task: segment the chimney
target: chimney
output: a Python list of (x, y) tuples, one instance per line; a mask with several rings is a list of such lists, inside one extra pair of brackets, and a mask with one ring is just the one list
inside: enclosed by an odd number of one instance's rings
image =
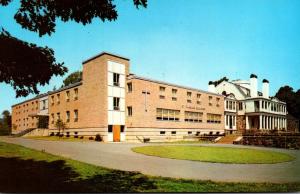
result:
[(209, 81), (208, 86), (208, 91), (214, 93), (216, 93), (216, 88), (213, 82), (211, 81)]
[(263, 97), (268, 98), (269, 98), (269, 81), (267, 79), (263, 79), (262, 88)]
[(257, 88), (257, 76), (255, 74), (251, 74), (250, 77), (250, 96), (253, 97), (257, 97), (257, 91), (258, 93)]

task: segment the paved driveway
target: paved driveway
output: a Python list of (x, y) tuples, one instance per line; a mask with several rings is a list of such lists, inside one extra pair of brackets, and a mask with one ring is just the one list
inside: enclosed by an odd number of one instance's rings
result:
[[(223, 181), (254, 182), (300, 182), (300, 151), (292, 150), (275, 149), (276, 151), (288, 153), (296, 156), (296, 160), (289, 162), (274, 164), (229, 164), (211, 163), (172, 159), (162, 158), (138, 154), (131, 151), (131, 147), (149, 145), (149, 144), (115, 143), (83, 142), (72, 142), (56, 141), (34, 140), (22, 138), (1, 138), (0, 140), (10, 143), (14, 143), (38, 150), (44, 150), (49, 153), (62, 156), (89, 163), (110, 168), (131, 171), (139, 171), (144, 174), (151, 175), (168, 177)], [(223, 146), (246, 147), (246, 146), (223, 145), (217, 144), (211, 144), (208, 146)], [(268, 149), (266, 148), (254, 148), (257, 149)]]

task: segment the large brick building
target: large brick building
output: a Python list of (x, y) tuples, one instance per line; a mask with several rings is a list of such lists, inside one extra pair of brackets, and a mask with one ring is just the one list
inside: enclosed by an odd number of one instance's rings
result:
[(12, 133), (18, 133), (25, 130), (41, 128), (40, 119), (45, 117), (48, 121), (46, 131), (43, 135), (58, 131), (54, 124), (59, 119), (66, 123), (67, 127), (65, 131), (71, 135), (86, 136), (92, 136), (99, 134), (103, 137), (104, 141), (138, 141), (146, 138), (152, 141), (159, 141), (177, 139), (181, 139), (185, 137), (204, 134), (224, 134), (224, 96), (214, 93), (150, 79), (134, 75), (129, 73), (130, 60), (127, 58), (104, 52), (83, 62), (83, 74), (82, 81), (68, 86), (55, 91), (52, 91), (21, 103), (12, 106)]

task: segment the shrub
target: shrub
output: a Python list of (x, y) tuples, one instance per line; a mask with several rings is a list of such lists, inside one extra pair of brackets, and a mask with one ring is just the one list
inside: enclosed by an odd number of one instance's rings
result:
[(60, 136), (60, 133), (58, 132), (57, 131), (56, 136)]
[(70, 137), (70, 132), (66, 132), (66, 137)]
[(80, 135), (80, 139), (83, 139), (85, 137), (81, 136)]
[(94, 140), (94, 137), (89, 137), (89, 140)]
[(102, 141), (102, 136), (101, 138), (100, 134), (96, 134), (95, 141)]
[(51, 131), (50, 136), (54, 136), (54, 132), (52, 132)]
[(74, 132), (74, 138), (78, 138), (78, 132)]

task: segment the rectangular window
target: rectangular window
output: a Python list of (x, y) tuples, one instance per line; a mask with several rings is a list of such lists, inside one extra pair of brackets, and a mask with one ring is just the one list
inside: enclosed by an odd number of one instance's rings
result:
[(192, 94), (192, 92), (187, 92), (187, 97), (190, 98), (191, 98)]
[(165, 99), (165, 96), (163, 95), (159, 95), (160, 100), (161, 99)]
[(192, 131), (188, 131), (188, 134), (191, 135), (192, 133)]
[(125, 128), (125, 126), (123, 125), (121, 125), (121, 133), (123, 133)]
[(201, 94), (198, 93), (197, 96), (198, 100), (199, 99), (201, 98)]
[(128, 106), (127, 109), (127, 116), (130, 117), (132, 116), (132, 106)]
[(132, 91), (132, 83), (130, 82), (131, 83), (127, 83), (127, 89), (128, 93), (131, 93)]
[(156, 113), (156, 119), (158, 120), (175, 121), (179, 121), (180, 112), (179, 110), (175, 110), (167, 109), (157, 108)]
[(165, 134), (165, 131), (160, 131), (160, 134), (163, 135)]
[(185, 121), (188, 122), (202, 122), (202, 118), (203, 114), (202, 112), (197, 112), (185, 111)]
[(241, 102), (239, 102), (239, 110), (243, 110), (243, 103)]
[(112, 133), (113, 130), (112, 127), (113, 129), (112, 125), (108, 125), (108, 132), (111, 133)]
[(159, 88), (160, 93), (161, 92), (165, 92), (165, 87), (161, 86)]
[(51, 116), (51, 123), (54, 124), (55, 120), (54, 113), (52, 113)]
[(78, 88), (75, 88), (74, 91), (74, 100), (78, 100)]
[(54, 105), (54, 96), (51, 96), (51, 105)]
[(66, 91), (66, 101), (69, 102), (70, 100), (70, 91)]
[(216, 104), (217, 102), (216, 106), (219, 107), (221, 105), (219, 104), (220, 98), (216, 98)]
[(172, 101), (177, 101), (177, 98), (176, 97), (172, 97)]
[(119, 104), (120, 100), (120, 98), (116, 97), (114, 97), (113, 100), (113, 104), (114, 110), (120, 110)]
[(201, 105), (201, 101), (197, 100), (197, 104), (200, 105)]
[(212, 106), (212, 96), (209, 96), (209, 106)]
[(60, 113), (57, 113), (57, 120), (60, 120)]
[(229, 101), (229, 110), (232, 110), (232, 101)]
[(221, 115), (217, 114), (215, 114), (207, 113), (207, 123), (221, 123)]
[(57, 104), (60, 104), (60, 94), (57, 94)]
[(46, 108), (46, 100), (43, 100), (42, 102), (43, 106), (42, 104), (42, 110), (45, 110)]
[(173, 135), (176, 135), (176, 131), (171, 131), (172, 136)]
[(189, 99), (188, 98), (187, 103), (191, 103), (193, 102)]
[(66, 111), (66, 122), (70, 122), (70, 112), (68, 111)]
[(113, 73), (113, 85), (116, 86), (120, 86), (120, 81), (119, 83), (120, 75), (116, 73)]
[(78, 120), (78, 110), (74, 110), (74, 122), (77, 122)]
[(172, 89), (172, 94), (175, 95), (177, 94), (177, 89)]

